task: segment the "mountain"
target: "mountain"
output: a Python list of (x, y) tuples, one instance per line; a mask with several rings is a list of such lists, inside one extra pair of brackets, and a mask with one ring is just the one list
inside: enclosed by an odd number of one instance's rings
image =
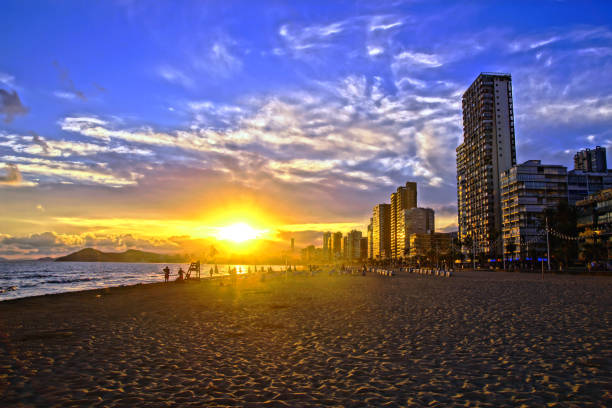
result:
[(165, 263), (186, 262), (185, 256), (177, 255), (168, 255), (142, 251), (138, 250), (129, 250), (120, 253), (104, 252), (91, 248), (86, 248), (74, 253), (55, 259), (56, 262), (123, 262), (136, 263), (140, 262), (145, 263)]
[(44, 257), (36, 259), (36, 261), (43, 262), (55, 261), (54, 260), (54, 258), (50, 257)]

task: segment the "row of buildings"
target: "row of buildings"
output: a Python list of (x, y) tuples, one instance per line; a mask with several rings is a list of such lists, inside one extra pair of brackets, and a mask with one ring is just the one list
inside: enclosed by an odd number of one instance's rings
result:
[[(607, 168), (605, 148), (586, 149), (576, 153), (574, 157), (574, 169), (568, 171), (565, 166), (554, 164), (544, 164), (539, 160), (529, 160), (520, 164), (516, 163), (515, 137), (511, 74), (481, 73), (464, 94), (462, 99), (463, 117), (463, 142), (456, 149), (457, 157), (458, 237), (463, 244), (464, 255), (483, 254), (492, 258), (506, 257), (513, 259), (526, 259), (531, 251), (541, 252), (545, 246), (543, 235), (546, 209), (556, 209), (562, 203), (578, 207), (583, 213), (588, 206), (583, 200), (595, 200), (592, 195), (612, 187), (612, 174)], [(595, 225), (584, 223), (580, 225), (584, 231)]]
[(447, 233), (439, 233), (435, 231), (435, 214), (433, 209), (417, 207), (417, 183), (408, 181), (405, 186), (398, 187), (396, 191), (390, 195), (390, 203), (377, 204), (373, 208), (368, 229), (368, 258), (374, 260), (389, 260), (412, 259), (429, 256), (431, 252), (442, 253), (450, 253), (452, 235)]
[(303, 256), (306, 260), (336, 261), (341, 260), (386, 260), (415, 259), (431, 257), (434, 251), (437, 255), (450, 253), (452, 241), (452, 234), (435, 232), (435, 214), (433, 209), (427, 208), (421, 208), (417, 206), (417, 183), (408, 181), (404, 186), (400, 186), (390, 196), (390, 203), (376, 204), (373, 209), (365, 238), (361, 231), (353, 230), (344, 235), (340, 232), (324, 232), (322, 239), (322, 248), (317, 248), (310, 246), (304, 249)]

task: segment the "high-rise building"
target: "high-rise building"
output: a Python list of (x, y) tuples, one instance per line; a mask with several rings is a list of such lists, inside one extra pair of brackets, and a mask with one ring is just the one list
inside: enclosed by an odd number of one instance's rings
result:
[(369, 246), (368, 242), (368, 238), (364, 237), (362, 237), (360, 243), (360, 254), (359, 258), (362, 259), (366, 259), (368, 256), (368, 250)]
[(606, 147), (596, 146), (596, 148), (592, 150), (588, 148), (577, 152), (574, 156), (574, 170), (579, 170), (585, 172), (593, 172), (602, 173), (607, 172)]
[(391, 194), (390, 234), (391, 256), (394, 258), (398, 258), (403, 256), (403, 254), (399, 248), (404, 246), (402, 245), (400, 235), (404, 235), (399, 226), (401, 218), (403, 214), (403, 210), (414, 208), (417, 206), (417, 187), (415, 182), (407, 182), (405, 186), (401, 186), (397, 188), (397, 191)]
[(334, 232), (332, 236), (332, 255), (335, 259), (336, 258), (342, 257), (342, 233), (340, 232)]
[(606, 189), (612, 188), (612, 172), (586, 172), (579, 170), (568, 171), (568, 203), (575, 206), (577, 202), (585, 199), (590, 195), (595, 194)]
[(373, 220), (372, 224), (373, 234), (373, 246), (372, 253), (373, 259), (386, 259), (391, 257), (390, 232), (390, 204), (378, 204), (373, 207)]
[(361, 246), (362, 231), (352, 230), (347, 234), (346, 238), (347, 242), (346, 245), (346, 259), (352, 260), (359, 259), (361, 254)]
[(368, 243), (367, 250), (367, 258), (372, 260), (373, 256), (373, 218), (370, 218), (367, 231), (367, 245)]
[(428, 234), (414, 233), (409, 235), (409, 258), (432, 257), (438, 260), (442, 257), (449, 254), (451, 252), (452, 238), (450, 233), (434, 233)]
[(398, 257), (407, 257), (409, 253), (409, 238), (411, 234), (419, 233), (420, 234), (430, 234), (435, 232), (435, 214), (433, 209), (427, 208), (410, 208), (412, 209), (403, 210), (401, 216), (399, 217), (397, 231), (397, 247)]
[(342, 237), (341, 246), (341, 257), (345, 259), (348, 258), (348, 236), (344, 236)]
[(501, 182), (502, 192), (503, 242), (505, 246), (505, 257), (516, 259), (525, 259), (531, 253), (542, 253), (546, 247), (541, 233), (545, 228), (544, 211), (549, 208), (553, 209), (563, 202), (567, 202), (567, 168), (560, 165), (543, 165), (540, 160), (530, 160), (513, 167), (502, 174)]
[(581, 257), (584, 258), (584, 252), (588, 247), (593, 245), (600, 247), (603, 252), (600, 256), (600, 260), (608, 260), (608, 263), (612, 258), (612, 189), (607, 189), (591, 195), (587, 198), (576, 203), (577, 211), (578, 215), (577, 224), (579, 235), (584, 236), (584, 241), (580, 242), (580, 247)]
[(323, 256), (328, 259), (331, 258), (332, 250), (332, 233), (330, 232), (324, 232), (323, 235), (323, 246), (322, 248), (323, 252)]
[[(509, 169), (516, 164), (515, 139), (511, 74), (481, 73), (464, 94), (462, 99), (463, 119), (463, 142), (457, 148), (457, 180), (459, 237), (462, 241), (467, 238), (471, 238), (478, 253), (501, 255), (501, 238), (502, 222), (500, 184), (501, 173)], [(463, 248), (467, 253), (471, 250)]]

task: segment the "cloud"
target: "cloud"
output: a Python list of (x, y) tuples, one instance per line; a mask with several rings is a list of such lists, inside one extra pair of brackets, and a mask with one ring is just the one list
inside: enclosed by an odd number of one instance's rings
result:
[[(186, 158), (187, 165), (223, 173), (254, 188), (270, 188), (271, 182), (283, 185), (311, 185), (316, 189), (331, 191), (338, 189), (356, 192), (387, 188), (413, 178), (434, 188), (451, 188), (454, 183), (454, 169), (444, 165), (453, 160), (455, 147), (460, 131), (460, 104), (454, 87), (436, 85), (423, 95), (405, 91), (389, 92), (381, 78), (352, 75), (337, 81), (317, 83), (314, 91), (289, 92), (273, 97), (245, 97), (241, 106), (218, 104), (211, 101), (192, 101), (186, 105), (194, 117), (189, 130), (161, 131), (151, 127), (127, 128), (115, 121), (93, 117), (68, 117), (60, 122), (62, 129), (109, 143), (125, 142), (139, 145), (156, 152), (157, 157), (168, 157), (168, 149)], [(394, 165), (375, 165), (385, 161)]]
[[(6, 134), (0, 130), (0, 147), (5, 147), (10, 148), (13, 152), (39, 156), (67, 158), (73, 156), (88, 156), (110, 154), (150, 156), (154, 153), (148, 149), (132, 147), (117, 143), (104, 145), (70, 140), (48, 140), (34, 132), (29, 135)], [(100, 161), (103, 158), (97, 157)]]
[(5, 175), (0, 175), (0, 184), (17, 185), (21, 183), (22, 177), (17, 165), (13, 164), (7, 164), (5, 167)]
[(103, 251), (124, 251), (130, 249), (136, 249), (148, 251), (156, 251), (164, 253), (176, 253), (194, 249), (193, 244), (195, 240), (184, 237), (157, 238), (144, 236), (138, 237), (131, 234), (109, 234), (88, 232), (80, 234), (63, 234), (47, 231), (47, 232), (16, 236), (6, 235), (0, 238), (0, 255), (10, 255), (14, 258), (23, 257), (58, 256), (79, 250), (85, 247), (94, 247)]
[(4, 119), (5, 123), (11, 123), (15, 116), (24, 115), (28, 113), (29, 109), (23, 105), (16, 91), (13, 90), (12, 93), (3, 89), (0, 89), (0, 115), (4, 115)]
[(319, 49), (330, 47), (333, 43), (336, 37), (344, 32), (349, 25), (350, 20), (321, 25), (313, 25), (307, 26), (296, 24), (285, 24), (280, 27), (278, 32), (286, 47), (292, 54), (296, 58), (306, 57), (310, 53)]
[(77, 98), (77, 97), (74, 93), (70, 92), (60, 91), (56, 91), (52, 94), (58, 98), (68, 100), (73, 100)]
[[(61, 83), (66, 87), (69, 93), (75, 97), (80, 99), (84, 101), (88, 99), (83, 92), (76, 87), (72, 79), (68, 70), (60, 65), (57, 61), (53, 61), (53, 66), (57, 69), (60, 79)], [(65, 93), (62, 93), (63, 97), (66, 97)], [(56, 96), (62, 97), (57, 94)]]
[(6, 73), (0, 72), (0, 84), (2, 84), (6, 86), (11, 88), (15, 88), (16, 87), (15, 82), (15, 77)]
[(376, 46), (367, 46), (367, 51), (369, 56), (376, 56), (384, 53), (384, 48)]
[[(105, 185), (111, 187), (118, 187), (136, 184), (141, 175), (133, 172), (126, 174), (113, 174), (113, 170), (108, 168), (105, 163), (100, 163), (94, 164), (75, 161), (65, 161), (44, 159), (36, 157), (12, 156), (0, 156), (0, 160), (16, 163), (18, 163), (21, 172), (40, 176), (52, 179), (58, 182), (66, 181), (70, 182), (75, 181), (85, 184), (96, 184)], [(7, 184), (15, 177), (15, 173), (9, 172), (7, 179)], [(14, 169), (17, 170), (16, 164)]]
[(49, 154), (49, 146), (45, 140), (35, 132), (31, 132), (32, 134), (32, 142), (37, 145), (42, 149), (45, 154)]
[(416, 67), (423, 67), (434, 68), (439, 67), (443, 65), (440, 56), (434, 54), (418, 52), (404, 51), (394, 57), (394, 64), (399, 65), (408, 65)]
[(191, 88), (194, 84), (193, 79), (180, 70), (172, 67), (166, 66), (162, 66), (158, 68), (157, 73), (166, 81), (184, 86), (186, 88)]
[(384, 31), (399, 27), (403, 25), (403, 21), (399, 20), (395, 20), (394, 16), (373, 16), (370, 21), (368, 25), (368, 30), (372, 32), (377, 31)]
[(193, 65), (195, 69), (209, 74), (219, 78), (228, 78), (241, 71), (243, 66), (243, 63), (237, 51), (241, 49), (237, 47), (237, 41), (226, 35), (217, 35), (212, 42), (205, 40), (206, 45), (203, 47), (197, 47), (195, 51), (191, 50), (189, 51), (193, 56)]

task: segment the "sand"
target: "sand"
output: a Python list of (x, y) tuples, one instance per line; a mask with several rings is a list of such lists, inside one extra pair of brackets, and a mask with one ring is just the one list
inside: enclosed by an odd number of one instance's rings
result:
[(612, 278), (552, 276), (541, 282), (538, 275), (511, 273), (460, 272), (451, 278), (402, 274), (394, 277), (368, 276), (327, 276), (240, 280), (236, 286), (220, 286), (219, 281), (184, 284), (156, 284), (37, 297), (0, 303), (0, 406), (18, 406), (288, 406), (612, 406)]

